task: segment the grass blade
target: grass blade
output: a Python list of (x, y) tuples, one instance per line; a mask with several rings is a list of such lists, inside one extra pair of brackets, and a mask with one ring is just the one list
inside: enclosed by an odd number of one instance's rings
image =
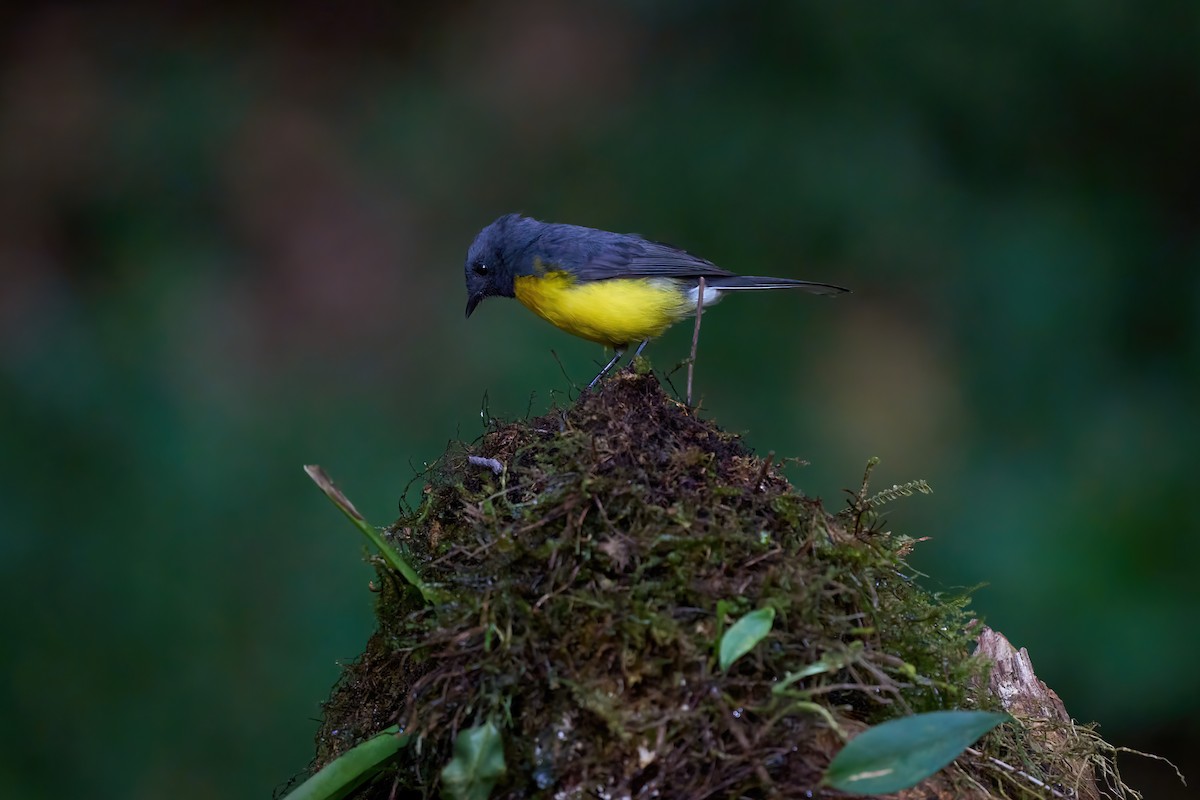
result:
[(416, 570), (386, 541), (375, 527), (369, 524), (353, 504), (334, 484), (332, 480), (319, 465), (305, 465), (304, 470), (308, 475), (326, 495), (351, 521), (378, 550), (386, 563), (397, 572), (411, 585), (419, 591), (426, 602), (437, 602), (437, 593), (424, 584)]

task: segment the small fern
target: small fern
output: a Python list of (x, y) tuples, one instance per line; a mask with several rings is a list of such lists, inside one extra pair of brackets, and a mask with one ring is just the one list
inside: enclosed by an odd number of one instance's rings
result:
[(902, 485), (896, 484), (873, 495), (865, 501), (869, 507), (875, 508), (903, 497), (907, 497), (916, 493), (931, 494), (933, 490), (924, 479), (910, 481)]
[(910, 496), (916, 493), (931, 494), (933, 490), (924, 479), (911, 481), (902, 485), (897, 484), (867, 497), (871, 476), (879, 461), (879, 457), (872, 457), (868, 459), (863, 475), (861, 486), (857, 492), (845, 490), (849, 496), (848, 507), (838, 514), (851, 520), (855, 534), (870, 533), (879, 533), (882, 529), (882, 516), (876, 511), (880, 506), (901, 498)]

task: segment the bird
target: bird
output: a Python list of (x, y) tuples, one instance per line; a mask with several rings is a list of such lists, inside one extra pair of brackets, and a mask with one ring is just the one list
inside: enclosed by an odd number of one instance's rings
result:
[(588, 385), (593, 388), (636, 342), (635, 359), (647, 344), (675, 323), (697, 313), (700, 279), (704, 279), (703, 307), (712, 306), (726, 293), (752, 290), (797, 289), (816, 294), (835, 295), (850, 291), (832, 284), (795, 279), (738, 275), (681, 249), (634, 234), (623, 234), (570, 224), (548, 223), (513, 212), (500, 217), (477, 233), (465, 260), (468, 319), (483, 300), (490, 297), (511, 297), (563, 331), (613, 349), (616, 354)]

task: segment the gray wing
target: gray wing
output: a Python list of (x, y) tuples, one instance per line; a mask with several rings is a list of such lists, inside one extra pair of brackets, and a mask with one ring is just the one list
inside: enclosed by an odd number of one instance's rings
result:
[(711, 262), (669, 245), (644, 239), (634, 234), (621, 234), (569, 225), (547, 225), (540, 238), (542, 244), (568, 259), (578, 280), (591, 281), (618, 278), (668, 278), (683, 281), (695, 281), (702, 277), (711, 288), (732, 291), (792, 288), (819, 294), (836, 294), (848, 291), (844, 288), (828, 284), (784, 278), (742, 276), (718, 267)]
[(579, 280), (596, 280), (612, 278), (658, 277), (679, 279), (716, 278), (734, 277), (734, 273), (720, 268), (708, 261), (671, 246), (642, 239), (632, 235), (612, 234), (613, 238), (593, 252), (578, 271)]

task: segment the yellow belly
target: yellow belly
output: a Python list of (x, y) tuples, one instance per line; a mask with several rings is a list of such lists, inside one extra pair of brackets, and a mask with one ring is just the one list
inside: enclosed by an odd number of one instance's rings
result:
[(516, 298), (532, 311), (566, 332), (610, 347), (621, 348), (659, 335), (694, 309), (689, 307), (686, 294), (671, 281), (662, 279), (615, 279), (578, 283), (567, 273), (559, 271), (537, 276), (523, 276), (515, 278), (514, 287)]

